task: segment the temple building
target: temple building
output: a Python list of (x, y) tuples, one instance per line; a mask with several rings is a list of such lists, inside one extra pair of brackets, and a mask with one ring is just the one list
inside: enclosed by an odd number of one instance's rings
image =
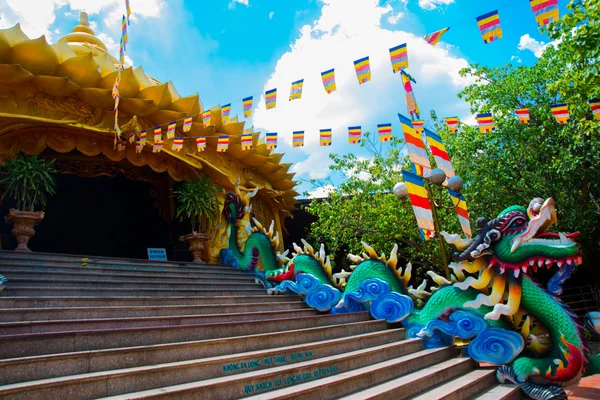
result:
[[(145, 73), (141, 66), (124, 68), (121, 73), (118, 122), (124, 136), (133, 138), (123, 149), (114, 148), (115, 116), (112, 92), (118, 73), (118, 60), (107, 52), (107, 48), (90, 27), (86, 13), (81, 13), (79, 24), (54, 44), (49, 44), (44, 36), (30, 40), (18, 25), (0, 32), (0, 164), (22, 152), (56, 160), (55, 166), (59, 171), (56, 194), (49, 199), (44, 220), (37, 228), (29, 246), (35, 251), (145, 258), (147, 248), (164, 248), (176, 259), (179, 235), (187, 233), (176, 218), (172, 190), (176, 183), (204, 174), (225, 191), (231, 191), (239, 178), (241, 188), (260, 190), (253, 200), (253, 216), (267, 226), (274, 220), (277, 232), (283, 234), (283, 221), (294, 208), (296, 195), (293, 173), (288, 172), (290, 164), (280, 163), (282, 156), (269, 150), (257, 131), (244, 131), (244, 123), (232, 118), (223, 123), (220, 106), (212, 108), (210, 122), (205, 128), (202, 116), (205, 109), (198, 95), (182, 97), (171, 82), (161, 83)], [(152, 133), (155, 126), (165, 125), (177, 120), (176, 137), (184, 137), (183, 149), (177, 152), (172, 149), (172, 140), (166, 140), (162, 151), (154, 154)], [(214, 223), (209, 232), (212, 236), (206, 254), (206, 260), (217, 263), (225, 224)], [(222, 153), (216, 151), (218, 135), (231, 135), (228, 150)], [(253, 145), (251, 150), (242, 150), (239, 135), (252, 132)], [(144, 129), (148, 131), (145, 147), (137, 154), (135, 140)], [(2, 220), (0, 230), (3, 239), (9, 240), (11, 227)], [(195, 137), (206, 137), (206, 151), (198, 152)], [(181, 126), (186, 116), (193, 116), (192, 128), (185, 133)], [(5, 201), (0, 211), (5, 216), (11, 204)]]

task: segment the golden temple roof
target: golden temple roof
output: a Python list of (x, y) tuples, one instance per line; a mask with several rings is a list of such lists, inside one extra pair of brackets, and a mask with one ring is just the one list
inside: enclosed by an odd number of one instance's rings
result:
[[(134, 152), (135, 145), (128, 145), (122, 156), (110, 149), (115, 132), (112, 89), (118, 74), (118, 60), (108, 53), (105, 44), (95, 36), (89, 25), (87, 14), (82, 12), (79, 23), (72, 32), (50, 45), (44, 36), (34, 39), (27, 37), (18, 24), (11, 28), (0, 30), (0, 140), (5, 140), (4, 152), (14, 152), (13, 139), (9, 140), (9, 135), (15, 136), (15, 125), (24, 131), (27, 125), (65, 127), (89, 137), (75, 140), (71, 147), (89, 155), (83, 148), (90, 150), (101, 145), (90, 144), (97, 139), (102, 143), (102, 152), (111, 159), (126, 158), (136, 165), (144, 165)], [(290, 165), (280, 163), (282, 154), (270, 153), (258, 132), (253, 132), (253, 149), (241, 151), (240, 135), (244, 130), (244, 124), (235, 117), (222, 124), (220, 106), (211, 109), (211, 124), (205, 128), (202, 122), (203, 105), (198, 94), (182, 98), (171, 82), (161, 83), (146, 74), (142, 66), (124, 68), (121, 73), (119, 115), (119, 124), (123, 130), (135, 133), (144, 129), (148, 130), (146, 147), (142, 155), (147, 158), (154, 157), (151, 153), (153, 127), (177, 120), (177, 137), (188, 137), (181, 152), (171, 151), (170, 141), (166, 141), (161, 157), (171, 157), (197, 169), (203, 169), (224, 187), (230, 190), (243, 170), (242, 185), (259, 185), (263, 194), (272, 199), (283, 214), (292, 210), (296, 201), (294, 174), (288, 172)], [(227, 153), (216, 153), (217, 136), (221, 134), (232, 135)], [(200, 136), (207, 137), (207, 150), (198, 154), (194, 138)], [(186, 133), (182, 131), (182, 119), (193, 114), (192, 129)], [(58, 138), (48, 133), (47, 145), (59, 151), (52, 145)], [(182, 178), (170, 170), (169, 174), (178, 180)], [(0, 161), (11, 154), (0, 154)]]

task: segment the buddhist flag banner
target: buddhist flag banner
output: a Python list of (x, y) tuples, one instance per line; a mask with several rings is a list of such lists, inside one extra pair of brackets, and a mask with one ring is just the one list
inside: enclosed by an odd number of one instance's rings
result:
[(303, 147), (304, 145), (304, 131), (294, 131), (293, 134), (293, 139), (292, 146), (293, 148), (298, 147)]
[(590, 107), (592, 111), (593, 115), (596, 120), (600, 120), (600, 99), (593, 99), (588, 101)]
[(551, 110), (553, 115), (559, 124), (565, 124), (570, 121), (570, 117), (567, 104), (556, 104), (551, 106)]
[(122, 18), (122, 34), (121, 39), (123, 43), (123, 47), (126, 52), (126, 46), (128, 42), (127, 22), (125, 15), (123, 15)]
[(184, 119), (183, 128), (183, 132), (185, 133), (190, 131), (192, 126), (192, 117), (187, 117)]
[(486, 44), (498, 39), (502, 38), (502, 29), (500, 25), (499, 15), (497, 10), (484, 14), (476, 18), (478, 26), (480, 30), (483, 39)]
[(428, 241), (433, 239), (434, 237), (435, 239), (435, 232), (421, 229), (419, 229), (420, 235), (422, 240), (424, 241)]
[(414, 129), (416, 133), (420, 134), (423, 132), (424, 128), (424, 121), (422, 120), (413, 120), (412, 123)]
[(428, 176), (430, 173), (430, 169), (429, 169), (417, 164), (415, 164), (411, 162), (411, 172), (417, 175), (424, 177)]
[(167, 127), (167, 139), (173, 139), (174, 137), (176, 125), (176, 123), (177, 122), (173, 121), (169, 123)]
[(320, 146), (330, 146), (332, 141), (332, 130), (330, 129), (321, 129), (320, 132)]
[(411, 82), (416, 83), (416, 80), (410, 75), (403, 70), (401, 72), (401, 76), (405, 92), (407, 107), (409, 114), (414, 115), (418, 120), (420, 113), (420, 111), (416, 101), (416, 98), (414, 94)]
[(526, 108), (522, 108), (524, 109), (519, 109), (515, 110), (515, 113), (521, 124), (528, 124), (530, 120), (530, 114), (528, 109)]
[(354, 65), (359, 84), (363, 84), (371, 80), (371, 75), (369, 58), (368, 56), (354, 61)]
[(493, 131), (495, 131), (495, 125), (493, 119), (492, 113), (480, 113), (482, 114), (477, 114), (476, 118), (479, 126), (480, 128), (480, 132), (483, 133), (487, 133)]
[(131, 11), (129, 0), (125, 0), (126, 9), (127, 19), (127, 24), (130, 25), (130, 15), (132, 14)]
[(558, 20), (559, 16), (558, 0), (530, 0), (530, 5), (534, 14), (538, 27), (542, 27), (550, 23)]
[(336, 91), (335, 74), (334, 68), (321, 73), (323, 83), (325, 91), (329, 94)]
[(276, 107), (277, 89), (272, 89), (265, 92), (266, 109), (268, 110)]
[(160, 126), (158, 126), (154, 128), (154, 142), (157, 143), (162, 143), (163, 139), (162, 138), (162, 127)]
[(253, 100), (253, 96), (248, 96), (250, 97), (245, 98), (242, 100), (243, 106), (243, 113), (245, 118), (250, 118), (252, 114)]
[(153, 153), (158, 153), (162, 150), (163, 144), (162, 142), (154, 142), (153, 147)]
[(292, 83), (290, 93), (289, 100), (301, 99), (303, 86), (303, 79), (293, 82)]
[(140, 132), (139, 137), (139, 143), (143, 146), (145, 146), (146, 142), (146, 130), (144, 130)]
[(138, 154), (142, 152), (144, 147), (144, 145), (140, 143), (142, 142), (137, 142), (136, 145), (136, 153), (138, 153)]
[(390, 56), (393, 72), (396, 73), (401, 70), (408, 67), (407, 47), (406, 43), (398, 46), (389, 49)]
[(125, 52), (123, 40), (121, 38), (120, 44), (119, 55), (119, 59), (120, 67), (122, 68), (124, 64), (125, 60)]
[(461, 193), (448, 190), (448, 192), (450, 195), (463, 231), (468, 238), (472, 238), (472, 233), (469, 219), (467, 205), (466, 200)]
[(266, 133), (266, 145), (268, 150), (271, 150), (277, 147), (277, 133), (275, 132), (271, 132), (273, 133)]
[(117, 151), (121, 151), (125, 150), (126, 144), (126, 142), (124, 141), (118, 141), (117, 146)]
[(387, 142), (391, 140), (392, 136), (392, 128), (391, 123), (386, 123), (388, 124), (379, 124), (377, 125), (380, 142)]
[(203, 115), (203, 124), (205, 128), (209, 126), (211, 121), (211, 111), (209, 110), (204, 112), (203, 111), (202, 117)]
[(177, 152), (179, 152), (183, 147), (183, 138), (175, 138), (173, 141), (172, 149)]
[(458, 117), (448, 117), (444, 119), (448, 127), (450, 132), (453, 133), (457, 130), (458, 130), (458, 125), (459, 121)]
[(217, 152), (226, 152), (228, 148), (229, 144), (229, 137), (226, 135), (220, 135), (218, 137)]
[(451, 177), (455, 175), (452, 163), (445, 147), (440, 136), (434, 133), (427, 129), (425, 129), (425, 133), (430, 149), (438, 168), (442, 169), (445, 173), (447, 177)]
[(431, 167), (428, 154), (420, 134), (416, 133), (410, 120), (406, 117), (398, 113), (398, 115), (407, 146), (407, 149), (411, 162), (422, 166), (431, 170)]
[(204, 137), (197, 137), (196, 139), (197, 151), (200, 152), (204, 152), (206, 149), (206, 138)]
[(129, 143), (133, 143), (135, 140), (135, 134), (136, 133), (132, 132), (129, 134), (128, 141)]
[(241, 144), (242, 150), (248, 150), (252, 149), (253, 143), (252, 133), (243, 133), (241, 136)]
[(229, 103), (230, 104), (223, 105), (221, 109), (221, 116), (223, 123), (224, 124), (228, 123), (230, 115), (231, 108), (231, 104)]
[(423, 178), (408, 171), (403, 170), (402, 172), (409, 196), (417, 222), (419, 228), (422, 229), (433, 232), (435, 231), (434, 226), (431, 206), (425, 186)]
[(424, 40), (429, 44), (433, 46), (436, 46), (440, 40), (443, 34), (447, 32), (447, 31), (451, 28), (447, 27), (440, 30), (434, 32), (430, 34), (424, 36)]
[(354, 126), (352, 127), (348, 127), (348, 143), (351, 144), (357, 144), (361, 142), (361, 135), (362, 133), (361, 126)]

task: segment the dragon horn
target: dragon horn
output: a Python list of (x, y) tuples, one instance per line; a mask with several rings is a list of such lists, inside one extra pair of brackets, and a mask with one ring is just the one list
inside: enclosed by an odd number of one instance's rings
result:
[(402, 276), (402, 280), (404, 284), (404, 286), (408, 286), (408, 284), (411, 278), (412, 272), (412, 263), (409, 262), (406, 266), (404, 270), (404, 272)]
[(297, 255), (298, 254), (304, 254), (304, 253), (303, 249), (296, 244), (297, 243), (292, 243), (294, 249)]
[(321, 243), (320, 247), (319, 256), (321, 259), (321, 260), (325, 261), (326, 255), (325, 251), (325, 247), (323, 243)]
[(396, 269), (397, 263), (397, 254), (398, 246), (396, 242), (390, 254), (390, 256), (387, 262), (388, 266), (393, 267), (391, 268)]
[(306, 240), (302, 239), (301, 240), (302, 244), (303, 243), (306, 250), (310, 255), (314, 255), (314, 249)]
[(377, 254), (372, 247), (365, 242), (363, 241), (361, 241), (361, 243), (371, 258), (378, 258)]
[(452, 283), (445, 278), (439, 275), (432, 271), (427, 271), (427, 273), (438, 286), (447, 285), (451, 284)]
[(268, 231), (267, 234), (270, 238), (271, 237), (273, 236), (274, 226), (274, 222), (275, 224), (274, 220), (272, 220)]
[(250, 192), (246, 193), (243, 197), (243, 201), (245, 204), (249, 204), (251, 198), (253, 198), (257, 193), (259, 189), (258, 185), (252, 192)]
[(253, 217), (252, 219), (256, 227), (260, 229), (261, 231), (265, 229), (263, 227), (262, 225), (257, 219)]
[(349, 254), (348, 253), (347, 258), (353, 262), (358, 264), (359, 263), (365, 260), (362, 257), (351, 254)]

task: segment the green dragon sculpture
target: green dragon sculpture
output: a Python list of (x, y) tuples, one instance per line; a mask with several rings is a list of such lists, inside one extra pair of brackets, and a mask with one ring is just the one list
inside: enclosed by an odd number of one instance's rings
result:
[[(229, 248), (222, 250), (222, 260), (247, 271), (253, 271), (271, 294), (289, 291), (303, 295), (308, 305), (324, 312), (336, 313), (369, 310), (374, 317), (392, 322), (402, 321), (409, 337), (423, 337), (428, 348), (453, 344), (454, 337), (472, 339), (467, 349), (468, 354), (477, 361), (498, 365), (498, 380), (518, 383), (527, 395), (535, 399), (561, 399), (566, 397), (562, 388), (578, 381), (582, 376), (600, 373), (600, 355), (589, 356), (580, 325), (575, 316), (557, 297), (562, 291), (562, 285), (582, 259), (578, 245), (574, 240), (578, 234), (551, 233), (546, 230), (556, 222), (556, 211), (553, 199), (534, 199), (528, 207), (514, 206), (507, 208), (491, 221), (477, 220), (478, 234), (472, 239), (465, 240), (456, 235), (444, 234), (448, 243), (456, 248), (450, 268), (454, 271), (449, 281), (429, 270), (429, 275), (436, 284), (428, 289), (426, 280), (416, 288), (410, 286), (411, 264), (399, 269), (395, 245), (388, 259), (363, 242), (366, 253), (347, 256), (354, 264), (349, 271), (333, 274), (330, 261), (323, 246), (317, 251), (303, 240), (303, 248), (295, 245), (291, 259), (274, 251), (279, 239), (256, 222), (245, 228), (249, 234), (243, 251), (239, 249), (236, 235), (243, 215), (251, 209), (249, 203), (252, 193), (243, 196), (237, 191), (228, 195), (223, 213), (229, 223)], [(535, 282), (532, 276), (539, 268), (555, 267), (557, 271), (549, 281), (546, 289)]]

